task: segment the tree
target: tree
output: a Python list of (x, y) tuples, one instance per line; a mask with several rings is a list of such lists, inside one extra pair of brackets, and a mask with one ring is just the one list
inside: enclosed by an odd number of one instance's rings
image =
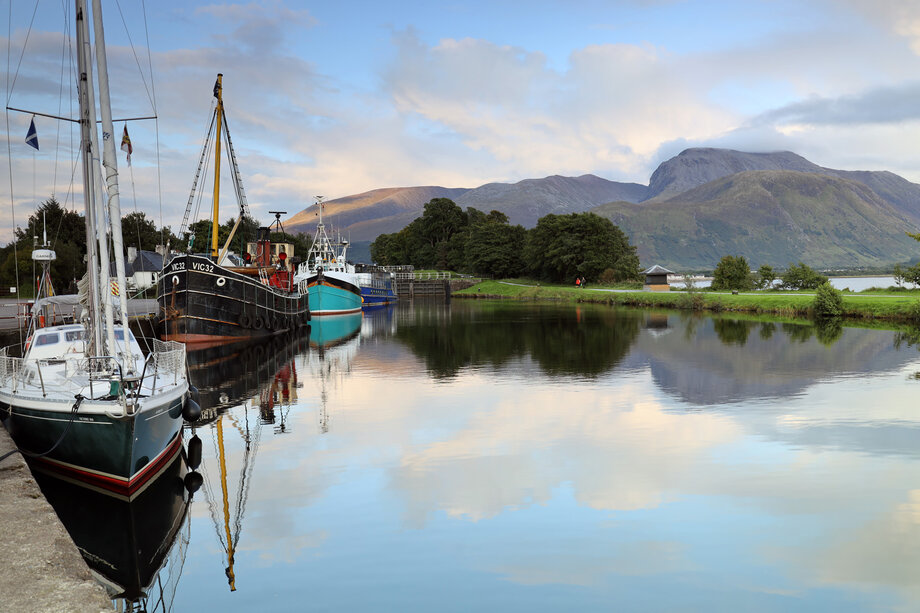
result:
[(893, 272), (893, 278), (896, 284), (899, 288), (902, 287), (903, 283), (905, 279), (904, 275), (904, 271), (900, 264), (895, 264)]
[(478, 275), (506, 278), (519, 276), (525, 270), (522, 255), (526, 234), (526, 230), (521, 225), (509, 226), (507, 216), (497, 211), (492, 211), (488, 216), (473, 208), (469, 208), (467, 212), (470, 223), (469, 236), (465, 244), (465, 258), (467, 269)]
[(783, 287), (789, 289), (815, 289), (822, 284), (828, 281), (828, 277), (819, 274), (800, 261), (797, 265), (791, 263), (787, 270), (781, 277)]
[(70, 291), (73, 281), (82, 277), (86, 269), (84, 258), (86, 251), (86, 236), (84, 218), (78, 213), (64, 209), (56, 199), (52, 197), (42, 203), (36, 211), (29, 219), (25, 228), (16, 228), (14, 232), (15, 241), (5, 247), (0, 266), (0, 277), (4, 287), (20, 286), (21, 288), (34, 287), (36, 280), (32, 278), (33, 264), (31, 256), (34, 245), (41, 243), (43, 234), (47, 234), (48, 241), (56, 253), (56, 260), (51, 263), (50, 269), (53, 283), (58, 291)]
[(758, 270), (758, 276), (759, 280), (758, 285), (758, 289), (771, 289), (776, 278), (776, 274), (773, 268), (766, 264), (762, 264)]
[(588, 281), (597, 281), (602, 272), (608, 268), (613, 270), (616, 281), (639, 280), (639, 262), (634, 246), (630, 245), (627, 236), (609, 220), (592, 213), (574, 213), (567, 215), (548, 215), (538, 220), (536, 227), (527, 232), (524, 250), (524, 259), (532, 274), (538, 278), (556, 282), (564, 282), (583, 275)]
[(157, 245), (166, 243), (161, 243), (161, 233), (157, 231), (156, 226), (153, 221), (149, 220), (144, 212), (132, 212), (122, 218), (122, 231), (125, 245), (135, 247), (140, 250), (154, 251)]
[(742, 256), (723, 256), (715, 269), (713, 280), (710, 287), (715, 290), (749, 290), (753, 288), (753, 283), (749, 266), (747, 260)]

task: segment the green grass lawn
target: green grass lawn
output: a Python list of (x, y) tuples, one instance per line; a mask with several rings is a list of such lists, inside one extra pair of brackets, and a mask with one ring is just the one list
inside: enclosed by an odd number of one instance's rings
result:
[[(648, 292), (642, 291), (620, 292), (604, 291), (612, 289), (630, 289), (636, 286), (576, 288), (572, 285), (554, 285), (523, 279), (499, 281), (483, 281), (471, 287), (453, 293), (457, 297), (483, 297), (528, 300), (566, 301), (642, 307), (653, 307), (712, 311), (716, 312), (729, 311), (797, 317), (811, 317), (815, 291), (754, 291), (736, 295), (705, 290), (690, 291)], [(880, 291), (862, 292), (842, 292), (844, 316), (849, 318), (882, 319), (900, 322), (920, 322), (920, 291), (884, 293)]]

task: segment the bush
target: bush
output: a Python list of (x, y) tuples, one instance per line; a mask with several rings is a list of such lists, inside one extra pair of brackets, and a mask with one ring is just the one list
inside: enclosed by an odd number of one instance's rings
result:
[(920, 301), (915, 301), (909, 306), (908, 311), (908, 317), (911, 321), (916, 322), (920, 322)]
[(813, 307), (815, 315), (820, 318), (839, 317), (843, 312), (841, 292), (832, 287), (829, 282), (825, 282), (817, 287), (817, 292), (813, 303)]
[(821, 275), (800, 261), (798, 265), (790, 264), (787, 270), (781, 277), (781, 283), (784, 288), (789, 289), (816, 289), (823, 284), (829, 281), (828, 277)]
[(750, 268), (744, 256), (723, 256), (715, 270), (711, 288), (715, 290), (749, 290), (753, 289), (753, 285)]
[(692, 290), (690, 290), (681, 295), (679, 305), (683, 308), (693, 310), (703, 310), (706, 305), (706, 301), (700, 292)]
[(598, 279), (599, 283), (603, 285), (613, 285), (617, 280), (617, 273), (611, 268), (606, 268), (600, 275)]

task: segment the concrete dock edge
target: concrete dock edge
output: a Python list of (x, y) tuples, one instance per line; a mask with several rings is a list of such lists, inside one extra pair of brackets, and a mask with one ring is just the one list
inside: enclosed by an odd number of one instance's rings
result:
[[(89, 569), (52, 507), (45, 499), (21, 455), (17, 453), (0, 462), (0, 612), (34, 613), (65, 612), (112, 612), (113, 606), (104, 589), (92, 577)], [(14, 449), (15, 445), (4, 427), (0, 427), (0, 456)]]

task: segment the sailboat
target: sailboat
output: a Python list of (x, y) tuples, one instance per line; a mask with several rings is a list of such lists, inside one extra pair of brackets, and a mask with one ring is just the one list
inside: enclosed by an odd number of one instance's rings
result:
[(357, 312), (362, 309), (362, 295), (359, 278), (355, 271), (355, 267), (346, 261), (348, 241), (341, 239), (334, 243), (328, 237), (322, 219), (324, 205), (321, 197), (317, 197), (319, 220), (311, 248), (305, 261), (300, 264), (294, 278), (295, 282), (301, 284), (305, 283), (309, 290), (311, 314), (316, 316), (329, 315), (338, 315)]
[[(230, 138), (223, 103), (222, 74), (218, 74), (213, 91), (216, 101), (210, 128), (216, 127), (214, 142), (214, 186), (211, 225), (210, 254), (194, 254), (190, 243), (188, 253), (168, 255), (157, 284), (157, 298), (161, 315), (161, 339), (191, 343), (233, 342), (248, 338), (284, 333), (307, 325), (310, 318), (309, 295), (305, 283), (297, 283), (286, 251), (276, 250), (269, 240), (269, 228), (260, 228), (254, 255), (247, 252), (243, 262), (232, 263), (228, 251), (242, 219), (248, 212), (240, 174)], [(240, 214), (222, 249), (218, 243), (221, 145), (222, 137), (226, 140), (237, 198), (240, 204)], [(189, 217), (198, 180), (202, 173), (211, 135), (209, 130), (185, 215), (184, 228)]]
[(146, 357), (128, 325), (126, 292), (113, 299), (108, 260), (111, 252), (114, 257), (118, 287), (126, 287), (118, 180), (100, 0), (91, 0), (103, 145), (101, 149), (96, 128), (96, 107), (91, 46), (86, 0), (75, 0), (82, 160), (87, 244), (87, 273), (81, 283), (81, 295), (86, 307), (81, 322), (35, 329), (18, 351), (22, 357), (11, 355), (10, 348), (0, 349), (0, 408), (8, 414), (7, 427), (21, 452), (40, 466), (107, 491), (128, 497), (143, 487), (180, 450), (183, 415), (193, 419), (200, 410), (190, 394), (185, 365), (186, 353), (182, 344), (154, 340), (152, 349)]

